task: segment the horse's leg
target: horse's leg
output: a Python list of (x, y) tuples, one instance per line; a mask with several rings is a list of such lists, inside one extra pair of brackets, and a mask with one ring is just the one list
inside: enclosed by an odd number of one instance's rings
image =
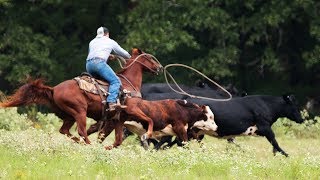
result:
[[(78, 133), (80, 137), (84, 139), (85, 143), (90, 144), (90, 142), (87, 135), (86, 126), (86, 119), (88, 104), (86, 98), (82, 93), (82, 89), (81, 91), (78, 87), (74, 88), (69, 87), (71, 86), (65, 85), (60, 85), (55, 91), (54, 95), (53, 96), (55, 100), (55, 103), (60, 110), (72, 117), (76, 121), (78, 128)], [(76, 82), (75, 84), (72, 85), (76, 85)]]
[(86, 111), (84, 112), (82, 112), (74, 115), (74, 117), (77, 123), (78, 129), (78, 134), (79, 134), (81, 138), (83, 138), (86, 144), (90, 144), (91, 143), (88, 137), (86, 129)]
[(77, 142), (79, 142), (79, 138), (73, 136), (70, 132), (70, 128), (74, 125), (75, 121), (75, 120), (68, 118), (64, 118), (63, 120), (63, 124), (60, 129), (59, 132), (64, 135), (66, 135), (70, 138)]
[(115, 121), (119, 121), (117, 120), (105, 120), (107, 121), (103, 121), (103, 124), (101, 130), (99, 132), (98, 138), (100, 143), (102, 143), (110, 134), (115, 128)]
[(99, 131), (100, 125), (101, 127), (103, 122), (104, 123), (103, 121), (97, 121), (96, 123), (91, 125), (87, 131), (87, 134), (88, 136), (94, 133)]
[(111, 146), (106, 146), (105, 149), (109, 150), (115, 147), (118, 147), (120, 144), (121, 146), (121, 144), (123, 140), (123, 129), (124, 125), (123, 127), (124, 122), (120, 120), (119, 120), (115, 122), (115, 141), (113, 145)]

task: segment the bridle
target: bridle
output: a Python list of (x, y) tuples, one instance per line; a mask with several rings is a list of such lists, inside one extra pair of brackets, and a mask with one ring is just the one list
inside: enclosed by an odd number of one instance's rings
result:
[(122, 70), (127, 69), (130, 67), (136, 62), (140, 64), (144, 67), (148, 69), (149, 71), (153, 73), (158, 74), (159, 69), (157, 67), (157, 70), (155, 70), (147, 66), (146, 65), (139, 61), (138, 60), (140, 57), (145, 56), (145, 58), (149, 61), (153, 63), (153, 65), (158, 65), (156, 66), (160, 68), (161, 69), (163, 69), (163, 67), (159, 61), (158, 62), (157, 58), (150, 54), (144, 53), (143, 53), (139, 55), (127, 66), (122, 68), (124, 69)]
[[(159, 68), (162, 69), (163, 69), (163, 67), (159, 61), (153, 55), (145, 53), (141, 53), (143, 54), (138, 55), (130, 64), (125, 67), (122, 68), (122, 70), (128, 69), (130, 67), (136, 62), (140, 64), (144, 67), (148, 69), (149, 71), (153, 73), (158, 74)], [(153, 65), (157, 65), (157, 70), (155, 70), (147, 66), (138, 60), (138, 59), (143, 56), (145, 56), (145, 58), (149, 61), (153, 63)], [(141, 91), (140, 93), (137, 89), (128, 78), (121, 74), (117, 74), (118, 76), (122, 78), (129, 83), (129, 84), (135, 91), (137, 95), (136, 96), (141, 98)]]

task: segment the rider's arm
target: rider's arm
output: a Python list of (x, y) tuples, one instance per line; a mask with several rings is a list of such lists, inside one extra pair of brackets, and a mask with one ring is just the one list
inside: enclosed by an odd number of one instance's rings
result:
[(129, 59), (131, 56), (128, 52), (121, 47), (118, 43), (114, 41), (113, 51), (118, 55), (119, 55), (127, 59)]

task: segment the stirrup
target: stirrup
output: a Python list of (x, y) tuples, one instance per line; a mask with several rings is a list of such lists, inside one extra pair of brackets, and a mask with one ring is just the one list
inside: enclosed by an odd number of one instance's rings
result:
[(127, 106), (126, 105), (122, 105), (119, 103), (110, 103), (108, 104), (109, 108), (106, 110), (109, 111), (116, 111), (114, 110), (119, 111), (123, 109), (127, 108)]

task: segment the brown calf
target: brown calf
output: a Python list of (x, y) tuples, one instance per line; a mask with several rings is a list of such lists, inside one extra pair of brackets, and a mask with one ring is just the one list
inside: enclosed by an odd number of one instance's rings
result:
[(208, 106), (199, 106), (199, 105), (182, 100), (169, 100), (149, 101), (143, 100), (139, 98), (128, 98), (127, 101), (131, 104), (125, 111), (127, 116), (121, 118), (125, 118), (124, 126), (130, 131), (140, 136), (143, 142), (146, 138), (144, 136), (147, 131), (147, 124), (144, 118), (151, 118), (154, 124), (152, 136), (150, 138), (159, 140), (161, 137), (170, 135), (173, 136), (177, 136), (180, 140), (184, 142), (188, 141), (187, 130), (193, 126), (196, 125), (197, 128), (202, 129), (209, 129), (213, 131), (217, 131), (217, 127), (214, 121), (214, 116), (212, 112)]

